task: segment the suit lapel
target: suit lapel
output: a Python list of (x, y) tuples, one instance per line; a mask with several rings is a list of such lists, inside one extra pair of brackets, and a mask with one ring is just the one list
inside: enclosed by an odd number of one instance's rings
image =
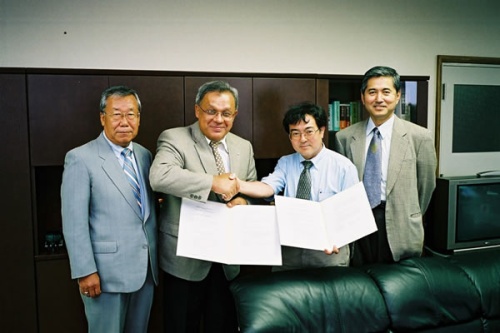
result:
[(102, 167), (104, 171), (112, 182), (123, 196), (128, 203), (137, 215), (142, 219), (142, 214), (138, 206), (131, 189), (125, 177), (125, 175), (116, 157), (108, 143), (104, 137), (102, 133), (98, 139), (99, 155), (102, 160), (103, 160)]
[(352, 153), (352, 158), (353, 162), (358, 168), (358, 173), (359, 179), (363, 179), (364, 170), (365, 164), (365, 159), (366, 151), (365, 153), (366, 131), (366, 127), (367, 121), (365, 120), (363, 124), (359, 126), (357, 126), (355, 131), (352, 135), (352, 139), (349, 147)]
[(230, 168), (229, 172), (236, 173), (240, 168), (241, 159), (240, 152), (237, 148), (237, 146), (233, 140), (233, 137), (231, 133), (228, 133), (226, 137), (226, 142), (228, 146), (230, 164)]
[(154, 194), (150, 193), (148, 184), (149, 180), (149, 167), (150, 163), (148, 154), (143, 151), (144, 150), (139, 149), (137, 144), (134, 144), (134, 153), (139, 171), (140, 175), (138, 176), (141, 178), (143, 185), (143, 189), (140, 191), (144, 191), (144, 198), (149, 202), (143, 204), (145, 209), (144, 210), (144, 221), (147, 221), (150, 213), (151, 206), (151, 202), (150, 198)]
[(387, 175), (386, 194), (387, 195), (391, 192), (399, 176), (404, 158), (406, 154), (408, 147), (408, 143), (406, 138), (407, 132), (403, 122), (399, 118), (395, 117), (392, 136), (388, 169)]
[(198, 122), (193, 123), (195, 124), (190, 125), (191, 134), (194, 142), (194, 148), (198, 155), (200, 162), (204, 169), (206, 174), (217, 175), (218, 173), (217, 168), (212, 150), (208, 144), (205, 137), (199, 128)]

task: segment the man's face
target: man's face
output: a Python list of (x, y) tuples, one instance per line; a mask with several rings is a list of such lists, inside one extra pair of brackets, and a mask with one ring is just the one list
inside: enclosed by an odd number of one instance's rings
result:
[(203, 98), (199, 105), (195, 105), (195, 115), (199, 122), (199, 126), (202, 133), (209, 139), (213, 141), (220, 141), (229, 133), (233, 125), (236, 116), (238, 112), (235, 108), (235, 101), (233, 95), (229, 92), (208, 92)]
[(289, 125), (289, 134), (292, 146), (296, 152), (300, 153), (307, 161), (315, 157), (320, 151), (323, 145), (322, 139), (323, 139), (325, 127), (318, 128), (315, 119), (309, 115), (305, 115), (305, 121), (301, 121), (296, 124)]
[[(127, 96), (112, 96), (108, 97), (106, 107), (104, 111), (105, 114), (101, 113), (100, 120), (107, 138), (115, 144), (125, 147), (137, 136), (140, 123), (140, 118), (137, 101), (134, 95)], [(135, 115), (135, 119), (131, 119), (126, 115)]]
[(361, 96), (362, 101), (367, 111), (376, 125), (379, 126), (392, 116), (393, 113), (400, 98), (400, 92), (396, 92), (394, 87), (392, 78), (384, 76), (382, 77), (375, 77), (368, 80), (366, 89)]

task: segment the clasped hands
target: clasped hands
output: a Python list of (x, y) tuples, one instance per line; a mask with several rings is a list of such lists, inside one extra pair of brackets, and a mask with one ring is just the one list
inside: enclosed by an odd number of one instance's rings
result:
[(233, 173), (226, 173), (214, 176), (212, 190), (219, 195), (220, 195), (223, 200), (227, 202), (231, 201), (232, 198), (239, 193), (240, 188), (240, 184), (235, 174)]

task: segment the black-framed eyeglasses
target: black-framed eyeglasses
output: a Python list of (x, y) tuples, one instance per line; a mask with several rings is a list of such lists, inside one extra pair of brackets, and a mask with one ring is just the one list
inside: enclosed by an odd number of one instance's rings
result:
[(198, 104), (198, 107), (205, 113), (211, 117), (216, 117), (217, 115), (221, 115), (223, 119), (228, 120), (232, 120), (234, 117), (235, 113), (234, 113), (230, 111), (223, 111), (219, 112), (213, 109), (210, 109), (206, 110), (201, 107), (202, 106)]
[(303, 134), (306, 138), (311, 138), (319, 129), (320, 128), (315, 129), (309, 128), (302, 132), (294, 130), (289, 133), (289, 138), (292, 140), (300, 140)]
[(135, 121), (136, 119), (140, 117), (140, 113), (141, 112), (137, 113), (132, 112), (126, 113), (115, 112), (111, 114), (103, 112), (102, 113), (108, 116), (113, 120), (111, 121), (120, 121), (124, 118), (125, 118), (130, 121)]

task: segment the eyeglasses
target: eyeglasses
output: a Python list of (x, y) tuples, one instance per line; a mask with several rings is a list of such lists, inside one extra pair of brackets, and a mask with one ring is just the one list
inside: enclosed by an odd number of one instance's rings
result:
[(228, 120), (232, 120), (234, 116), (234, 113), (229, 111), (226, 111), (218, 112), (213, 109), (205, 110), (198, 104), (198, 107), (205, 113), (211, 117), (215, 117), (219, 114), (221, 115), (223, 119)]
[(306, 138), (311, 138), (319, 129), (319, 128), (315, 130), (311, 128), (309, 128), (304, 131), (305, 132), (295, 131), (291, 131), (289, 134), (289, 138), (292, 140), (300, 140), (302, 137), (303, 134)]
[(135, 121), (139, 116), (140, 118), (140, 113), (135, 113), (131, 112), (124, 114), (117, 112), (110, 114), (104, 112), (102, 113), (108, 116), (113, 120), (111, 121), (120, 121), (124, 118), (125, 118), (130, 121)]

